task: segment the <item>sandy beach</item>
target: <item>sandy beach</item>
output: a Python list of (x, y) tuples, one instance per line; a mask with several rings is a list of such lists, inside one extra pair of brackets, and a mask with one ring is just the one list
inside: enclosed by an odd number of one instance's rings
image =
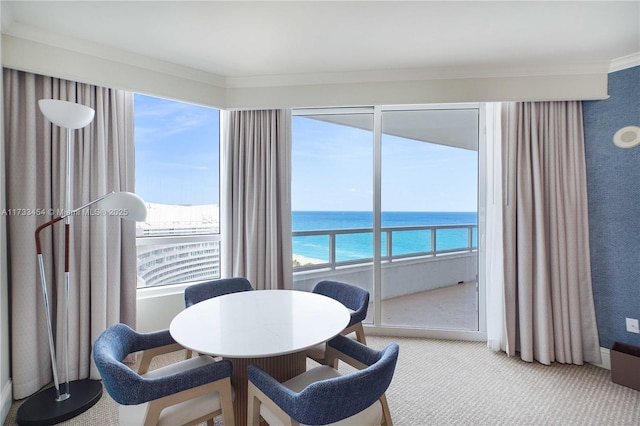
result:
[(326, 263), (326, 261), (319, 259), (312, 258), (306, 257), (301, 255), (293, 254), (293, 261), (295, 265), (297, 261), (297, 265), (302, 266), (312, 264), (319, 264)]

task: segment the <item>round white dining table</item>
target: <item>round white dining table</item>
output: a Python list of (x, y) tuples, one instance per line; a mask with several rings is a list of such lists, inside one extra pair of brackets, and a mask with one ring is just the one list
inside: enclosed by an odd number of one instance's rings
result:
[(322, 295), (308, 292), (288, 290), (257, 290), (229, 294), (205, 300), (181, 311), (170, 323), (170, 333), (179, 344), (198, 353), (219, 356), (232, 361), (233, 367), (232, 381), (235, 391), (234, 403), (236, 423), (240, 425), (246, 424), (247, 388), (247, 365), (252, 364), (258, 365), (277, 380), (282, 382), (306, 371), (306, 349), (329, 340), (342, 332), (351, 318), (348, 309), (338, 301)]

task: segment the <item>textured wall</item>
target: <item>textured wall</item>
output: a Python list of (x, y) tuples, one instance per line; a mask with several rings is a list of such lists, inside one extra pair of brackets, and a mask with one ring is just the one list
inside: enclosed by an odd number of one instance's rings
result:
[(629, 149), (618, 148), (612, 141), (613, 134), (622, 127), (633, 125), (640, 126), (640, 66), (609, 74), (608, 92), (610, 96), (608, 100), (583, 102), (584, 117), (589, 209), (591, 262), (595, 304), (601, 347), (609, 348), (616, 341), (640, 346), (640, 335), (627, 332), (625, 326), (625, 317), (640, 318), (640, 146)]

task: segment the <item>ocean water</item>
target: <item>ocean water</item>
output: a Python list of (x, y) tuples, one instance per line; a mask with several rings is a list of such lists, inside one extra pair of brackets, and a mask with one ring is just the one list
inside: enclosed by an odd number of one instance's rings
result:
[[(373, 227), (373, 212), (333, 211), (292, 211), (292, 231), (344, 230), (349, 229), (369, 229)], [(472, 245), (477, 248), (477, 212), (382, 212), (382, 227), (402, 227), (432, 225), (474, 225), (472, 232)], [(372, 258), (373, 254), (373, 232), (362, 232), (351, 234), (336, 235), (336, 258), (337, 262)], [(431, 251), (432, 239), (431, 230), (395, 230), (391, 235), (391, 250), (393, 255), (406, 255)], [(329, 261), (329, 235), (297, 236), (293, 238), (293, 253), (299, 255), (325, 261)], [(448, 250), (463, 249), (468, 246), (468, 228), (456, 228), (454, 229), (441, 229), (436, 232), (436, 250)], [(382, 232), (382, 256), (387, 256), (387, 242), (389, 234)]]

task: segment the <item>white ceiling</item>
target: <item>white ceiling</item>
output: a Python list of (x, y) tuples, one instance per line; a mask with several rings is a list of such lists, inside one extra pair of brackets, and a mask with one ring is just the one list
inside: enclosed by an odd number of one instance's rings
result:
[(275, 81), (284, 77), (310, 82), (342, 75), (364, 80), (374, 74), (391, 79), (416, 75), (533, 75), (548, 69), (572, 71), (607, 66), (614, 59), (640, 52), (640, 1), (525, 2), (521, 1), (450, 1), (446, 2), (424, 1), (290, 1), (286, 2), (204, 1), (61, 1), (10, 1), (2, 0), (2, 33), (79, 50), (91, 48), (95, 52), (128, 52), (195, 69), (220, 77), (228, 85), (251, 85), (253, 81)]

